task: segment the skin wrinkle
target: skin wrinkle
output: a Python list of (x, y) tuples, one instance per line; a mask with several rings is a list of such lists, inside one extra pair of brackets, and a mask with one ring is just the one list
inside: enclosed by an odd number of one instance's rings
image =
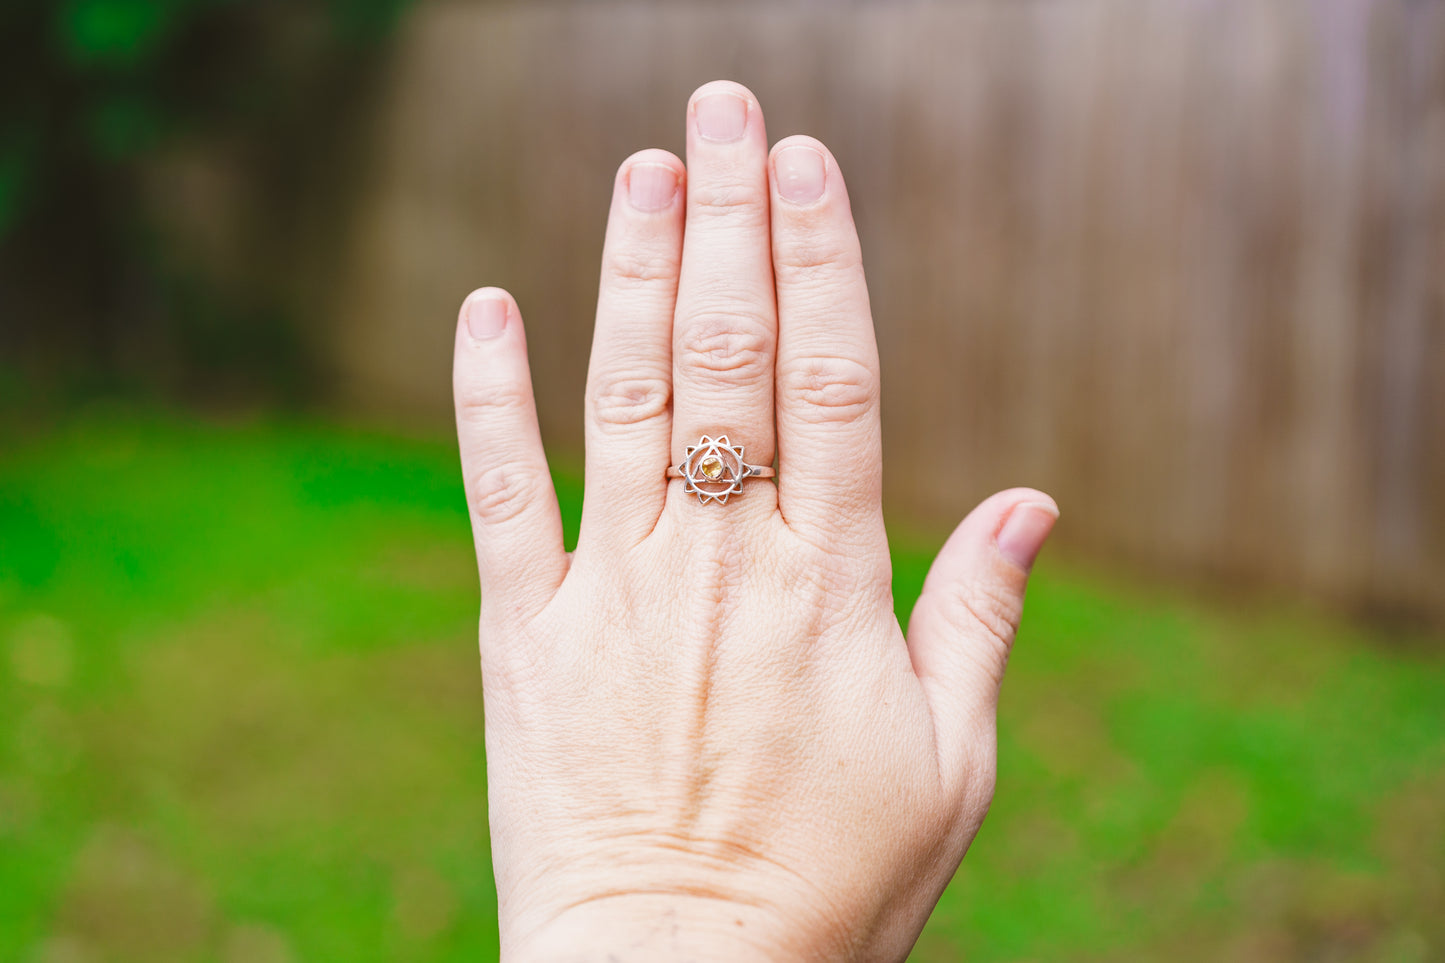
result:
[[(681, 333), (675, 351), (677, 369), (693, 384), (712, 382), (729, 391), (754, 385), (773, 376), (774, 333), (766, 322), (751, 314), (711, 312), (694, 316), (679, 323)], [(712, 376), (727, 376), (725, 382)]]
[(606, 381), (593, 393), (590, 405), (593, 423), (602, 430), (631, 427), (670, 414), (672, 405), (671, 380), (660, 378), (640, 378), (632, 377)]
[(615, 898), (642, 895), (681, 896), (719, 901), (732, 905), (741, 905), (759, 909), (767, 908), (766, 902), (743, 889), (734, 889), (720, 885), (679, 883), (675, 883), (605, 889), (590, 894), (564, 906), (561, 913), (589, 904)]
[(816, 241), (810, 232), (804, 230), (796, 232), (790, 231), (782, 238), (783, 243), (775, 247), (773, 258), (775, 276), (781, 285), (796, 287), (799, 295), (805, 294), (805, 288), (822, 289), (848, 273), (861, 268), (861, 252), (855, 247), (840, 247)]
[(955, 613), (963, 615), (963, 623), (955, 623), (956, 627), (965, 637), (981, 637), (994, 651), (997, 666), (989, 673), (1000, 683), (1010, 654), (1019, 616), (1016, 603), (993, 587), (985, 583), (965, 586), (965, 590), (951, 597)]
[(520, 412), (530, 412), (533, 402), (529, 386), (512, 382), (486, 382), (469, 380), (459, 384), (456, 394), (458, 418), (469, 423), (483, 423)]
[[(547, 925), (567, 915), (616, 900), (629, 900), (639, 895), (654, 897), (674, 897), (711, 903), (719, 903), (727, 907), (742, 906), (753, 912), (763, 908), (756, 905), (748, 893), (742, 892), (729, 896), (717, 896), (700, 887), (676, 887), (660, 886), (641, 890), (617, 890), (600, 892), (575, 901), (558, 912), (548, 923), (537, 926), (524, 942), (534, 942)], [(673, 940), (672, 952), (677, 952), (676, 939), (682, 933), (675, 909), (668, 909), (646, 926), (650, 937), (666, 931)], [(750, 949), (755, 955), (747, 959), (770, 960), (780, 959), (755, 940), (741, 915), (729, 913), (732, 922), (729, 928), (751, 944)], [(645, 938), (634, 942), (633, 947), (642, 953), (644, 958), (655, 958), (656, 944)], [(559, 959), (575, 959), (582, 963), (593, 963), (598, 957), (587, 955)], [(682, 963), (693, 958), (671, 956), (667, 958)], [(549, 954), (545, 959), (550, 963), (560, 958)], [(607, 960), (620, 960), (615, 954), (609, 952)]]
[[(686, 307), (680, 306), (674, 322), (674, 340), (699, 320), (716, 319), (727, 325), (761, 333), (769, 337), (768, 357), (773, 355), (771, 344), (778, 337), (776, 293), (771, 284), (765, 288), (754, 290), (735, 290), (728, 298), (712, 295), (692, 297)], [(692, 268), (691, 285), (705, 284), (716, 289), (725, 289), (729, 285), (736, 285), (736, 279), (723, 274), (713, 276), (714, 268), (704, 266)]]
[(770, 226), (768, 194), (764, 182), (742, 182), (699, 185), (695, 177), (689, 193), (687, 213), (689, 217), (702, 216), (716, 221), (731, 222), (735, 229), (767, 232)]
[(632, 257), (612, 256), (604, 267), (608, 281), (614, 288), (613, 294), (633, 297), (644, 296), (655, 297), (658, 281), (675, 283), (680, 267), (674, 255), (658, 253), (649, 255), (637, 255)]
[[(823, 887), (791, 866), (768, 855), (762, 848), (741, 841), (697, 836), (678, 831), (643, 829), (612, 834), (608, 838), (613, 841), (632, 840), (649, 852), (669, 852), (707, 860), (728, 879), (746, 879), (750, 866), (760, 863), (780, 872), (811, 894), (818, 909), (814, 911), (819, 919), (846, 920), (850, 915)], [(574, 905), (640, 892), (664, 895), (681, 895), (731, 901), (762, 909), (770, 908), (769, 902), (743, 884), (719, 883), (710, 887), (679, 880), (631, 890), (603, 890)]]
[(876, 376), (869, 365), (844, 356), (810, 355), (779, 366), (776, 378), (780, 405), (784, 406), (791, 416), (812, 424), (832, 422), (853, 425), (871, 413), (878, 403), (879, 391)]
[(514, 465), (503, 464), (480, 471), (468, 487), (472, 494), (470, 501), (472, 510), (481, 523), (488, 526), (499, 526), (510, 522), (527, 512), (532, 504), (532, 495), (538, 479), (529, 472)]

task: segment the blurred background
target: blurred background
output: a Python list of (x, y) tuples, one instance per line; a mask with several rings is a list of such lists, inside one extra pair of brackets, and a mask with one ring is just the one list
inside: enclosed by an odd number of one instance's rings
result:
[(734, 2), (451, 0), (12, 0), (0, 9), (0, 960), (435, 960), (495, 958), (496, 924), (487, 840), (474, 570), (450, 426), (450, 348), (459, 301), (483, 283), (509, 287), (526, 313), (541, 419), (570, 527), (580, 503), (581, 398), (608, 195), (616, 165), (643, 145), (682, 151), (683, 106), (700, 82), (729, 76), (760, 96), (773, 139), (803, 131), (827, 141), (846, 173), (863, 242), (884, 368), (887, 498), (901, 618), (906, 619), (932, 553), (966, 510), (996, 488), (1027, 483), (1055, 494), (1065, 515), (1038, 571), (1002, 707), (996, 807), (916, 949), (915, 960), (1445, 960), (1445, 6), (1432, 0), (897, 0)]

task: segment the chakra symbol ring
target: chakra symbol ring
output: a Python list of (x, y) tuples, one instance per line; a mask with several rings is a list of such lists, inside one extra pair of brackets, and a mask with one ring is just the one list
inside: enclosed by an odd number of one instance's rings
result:
[(744, 447), (731, 444), (726, 434), (715, 438), (703, 434), (698, 444), (685, 446), (685, 457), (680, 465), (667, 467), (666, 474), (667, 478), (684, 478), (684, 493), (697, 495), (700, 503), (705, 504), (711, 500), (726, 503), (728, 496), (741, 491), (743, 479), (752, 478), (772, 478), (775, 472), (771, 467), (746, 464), (743, 459)]

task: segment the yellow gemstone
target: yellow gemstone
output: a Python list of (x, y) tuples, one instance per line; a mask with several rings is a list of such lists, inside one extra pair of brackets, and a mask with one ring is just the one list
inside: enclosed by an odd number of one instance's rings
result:
[(722, 475), (723, 469), (723, 465), (721, 459), (716, 456), (708, 456), (702, 460), (699, 466), (701, 473), (707, 478), (711, 480), (716, 480)]

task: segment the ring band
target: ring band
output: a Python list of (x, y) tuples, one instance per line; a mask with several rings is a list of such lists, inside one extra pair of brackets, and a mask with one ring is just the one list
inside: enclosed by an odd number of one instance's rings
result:
[(698, 444), (685, 446), (685, 458), (678, 466), (669, 466), (664, 473), (667, 478), (681, 478), (685, 480), (684, 493), (697, 495), (701, 504), (714, 500), (725, 504), (729, 495), (741, 492), (743, 480), (751, 478), (773, 478), (776, 472), (769, 466), (748, 465), (743, 459), (745, 449), (740, 445), (732, 445), (725, 434), (715, 438), (703, 434)]

